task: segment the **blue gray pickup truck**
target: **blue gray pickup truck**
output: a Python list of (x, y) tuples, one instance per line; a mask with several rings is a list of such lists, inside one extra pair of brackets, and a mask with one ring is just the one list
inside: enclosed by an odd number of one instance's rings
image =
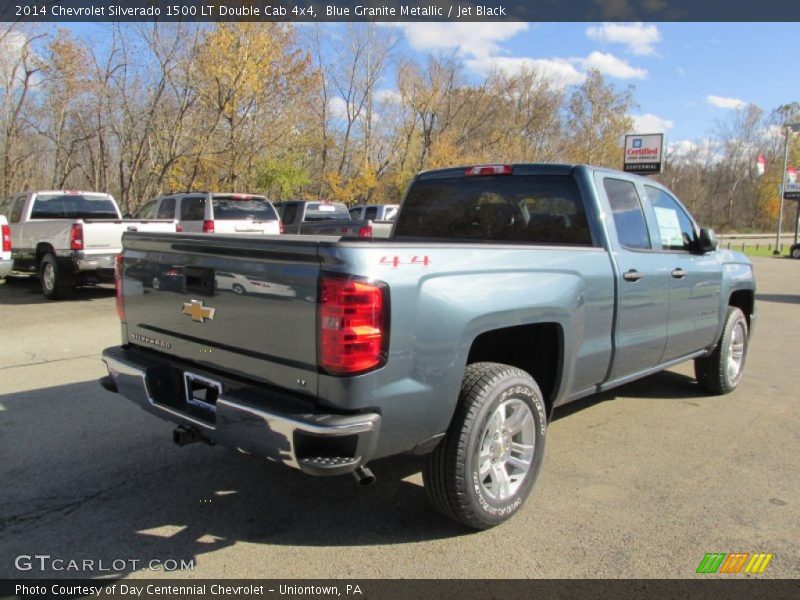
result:
[[(175, 425), (174, 439), (180, 445), (203, 440), (267, 458), (316, 476), (353, 473), (361, 484), (374, 479), (367, 462), (401, 453), (424, 454), (423, 478), (429, 498), (442, 514), (477, 530), (501, 523), (520, 509), (530, 492), (542, 463), (548, 419), (558, 406), (632, 381), (692, 359), (699, 385), (710, 393), (725, 394), (739, 386), (755, 317), (753, 269), (743, 254), (718, 249), (713, 232), (699, 227), (668, 189), (646, 178), (589, 166), (518, 164), (454, 168), (420, 173), (410, 186), (388, 240), (310, 236), (207, 236), (185, 233), (126, 233), (117, 268), (117, 297), (123, 343), (102, 353), (110, 375), (100, 383)], [(278, 292), (236, 293), (218, 284), (218, 272), (273, 284)], [(138, 276), (160, 268), (179, 269), (181, 284), (155, 290)]]

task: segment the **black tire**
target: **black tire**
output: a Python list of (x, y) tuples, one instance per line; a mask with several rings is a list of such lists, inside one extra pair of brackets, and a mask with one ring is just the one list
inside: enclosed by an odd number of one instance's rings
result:
[(235, 294), (239, 295), (243, 295), (246, 291), (244, 287), (240, 284), (235, 284), (232, 286), (232, 290)]
[(61, 299), (67, 297), (73, 289), (75, 285), (75, 280), (72, 274), (66, 272), (59, 264), (57, 258), (51, 252), (43, 256), (40, 262), (38, 271), (40, 284), (42, 291), (46, 298), (53, 300)]
[[(696, 378), (701, 387), (712, 394), (721, 395), (729, 393), (736, 389), (741, 381), (746, 361), (749, 339), (749, 331), (747, 321), (742, 311), (738, 308), (729, 306), (727, 311), (725, 324), (721, 338), (716, 348), (709, 356), (695, 359), (695, 372)], [(741, 355), (737, 371), (729, 367), (740, 351)]]
[[(432, 452), (426, 456), (423, 469), (423, 481), (429, 499), (437, 510), (449, 518), (474, 529), (486, 529), (502, 523), (518, 511), (530, 493), (539, 471), (543, 457), (546, 427), (546, 408), (539, 386), (529, 374), (515, 367), (494, 363), (475, 363), (466, 368), (456, 411), (444, 438)], [(520, 408), (519, 414), (525, 416), (525, 411), (517, 400), (525, 404), (531, 414), (530, 424), (522, 427), (532, 444), (532, 455), (526, 474), (518, 475), (515, 491), (506, 497), (499, 499), (492, 498), (485, 479), (493, 476), (494, 468), (500, 468), (508, 474), (505, 460), (501, 457), (502, 465), (498, 467), (489, 465), (490, 472), (482, 479), (480, 469), (489, 463), (479, 461), (479, 452), (489, 442), (495, 447), (488, 433), (489, 421), (504, 403), (503, 412), (512, 404)], [(509, 448), (517, 437), (502, 439), (499, 446)], [(510, 416), (518, 414), (515, 409)]]
[(792, 247), (790, 251), (791, 258), (800, 259), (800, 244), (797, 245)]

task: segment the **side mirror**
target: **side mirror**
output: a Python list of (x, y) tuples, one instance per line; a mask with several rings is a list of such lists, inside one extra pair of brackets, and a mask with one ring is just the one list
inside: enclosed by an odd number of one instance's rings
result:
[(718, 243), (714, 230), (712, 229), (701, 228), (697, 242), (697, 248), (700, 253), (704, 253), (711, 252), (717, 249)]

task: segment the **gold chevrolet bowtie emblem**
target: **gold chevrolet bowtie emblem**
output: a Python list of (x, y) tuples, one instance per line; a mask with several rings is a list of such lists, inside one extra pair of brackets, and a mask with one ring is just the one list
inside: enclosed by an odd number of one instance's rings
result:
[(182, 314), (190, 316), (193, 321), (204, 323), (206, 319), (213, 320), (216, 310), (216, 309), (209, 307), (203, 307), (203, 301), (191, 300), (192, 302), (184, 303), (181, 312)]

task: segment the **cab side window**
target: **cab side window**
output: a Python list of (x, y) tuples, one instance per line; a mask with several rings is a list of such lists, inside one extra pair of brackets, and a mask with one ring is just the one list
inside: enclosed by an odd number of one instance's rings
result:
[(180, 211), (180, 220), (187, 221), (203, 221), (205, 218), (205, 197), (184, 197), (181, 202)]
[(157, 214), (157, 218), (162, 219), (175, 219), (175, 205), (176, 201), (174, 197), (162, 198)]
[(612, 211), (619, 241), (623, 247), (634, 249), (651, 249), (651, 244), (645, 218), (640, 199), (633, 183), (625, 180), (606, 178), (603, 183)]
[(158, 200), (152, 200), (141, 207), (137, 212), (135, 216), (136, 219), (155, 219)]
[(662, 250), (690, 251), (696, 240), (695, 225), (685, 211), (672, 196), (658, 188), (645, 185), (646, 196), (653, 208), (656, 218)]

